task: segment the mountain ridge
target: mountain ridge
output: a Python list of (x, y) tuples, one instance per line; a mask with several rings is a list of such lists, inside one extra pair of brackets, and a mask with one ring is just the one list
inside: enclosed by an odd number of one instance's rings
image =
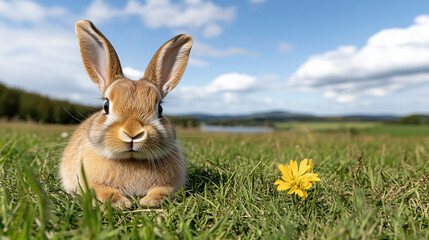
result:
[(259, 112), (247, 114), (221, 114), (217, 115), (215, 114), (199, 113), (179, 114), (175, 115), (181, 117), (186, 117), (195, 118), (202, 122), (225, 121), (239, 120), (242, 121), (248, 120), (261, 121), (305, 121), (394, 121), (399, 119), (402, 117), (394, 114), (352, 114), (348, 115), (328, 116), (318, 116), (313, 114), (305, 113), (296, 113), (288, 111), (274, 110), (275, 111)]

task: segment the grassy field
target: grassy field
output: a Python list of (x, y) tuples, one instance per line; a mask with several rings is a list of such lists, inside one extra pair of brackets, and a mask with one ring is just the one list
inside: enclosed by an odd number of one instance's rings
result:
[(284, 122), (280, 123), (275, 123), (275, 129), (279, 131), (288, 131), (304, 133), (312, 133), (316, 132), (323, 133), (344, 133), (348, 132), (352, 134), (377, 135), (400, 136), (429, 136), (429, 125), (413, 125), (391, 124), (384, 124), (380, 122)]
[[(62, 239), (66, 238), (83, 239), (150, 239), (154, 238), (183, 239), (356, 239), (429, 239), (429, 134), (421, 134), (421, 130), (414, 134), (391, 134), (389, 128), (382, 130), (371, 127), (360, 129), (357, 134), (349, 131), (322, 132), (312, 129), (304, 131), (285, 131), (263, 134), (239, 134), (205, 133), (195, 130), (179, 130), (181, 143), (187, 151), (189, 171), (188, 186), (179, 192), (176, 198), (165, 202), (160, 209), (142, 209), (136, 202), (132, 208), (123, 211), (115, 210), (106, 205), (97, 205), (93, 208), (91, 195), (71, 196), (63, 191), (58, 180), (58, 166), (61, 153), (73, 131), (73, 127), (0, 123), (0, 239)], [(297, 196), (277, 191), (273, 183), (281, 174), (276, 165), (288, 163), (291, 158), (299, 161), (305, 158), (313, 158), (315, 171), (322, 180), (309, 190), (309, 197), (304, 201)]]
[(290, 130), (304, 132), (316, 132), (314, 131), (322, 132), (326, 132), (346, 130), (353, 128), (358, 130), (374, 128), (378, 127), (382, 125), (382, 123), (376, 122), (280, 122), (275, 124), (275, 128), (278, 130)]

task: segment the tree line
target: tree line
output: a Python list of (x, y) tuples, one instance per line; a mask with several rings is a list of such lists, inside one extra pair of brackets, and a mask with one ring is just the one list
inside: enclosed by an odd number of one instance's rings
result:
[(21, 120), (47, 123), (68, 124), (74, 124), (78, 123), (99, 109), (92, 107), (72, 103), (62, 100), (55, 100), (48, 97), (33, 93), (31, 93), (15, 88), (10, 88), (0, 83), (0, 118), (5, 118), (8, 120)]
[(429, 124), (429, 115), (417, 114), (413, 114), (415, 115), (411, 115), (403, 117), (400, 119), (400, 123), (405, 124)]

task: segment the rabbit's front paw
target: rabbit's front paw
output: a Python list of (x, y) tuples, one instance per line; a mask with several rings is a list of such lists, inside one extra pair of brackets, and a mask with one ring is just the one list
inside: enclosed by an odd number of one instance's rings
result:
[(141, 199), (140, 198), (139, 204), (143, 207), (159, 207), (161, 205), (163, 197), (158, 196), (148, 195)]
[(113, 207), (118, 209), (129, 208), (132, 206), (132, 202), (126, 197), (122, 195), (121, 197), (115, 199), (115, 201), (114, 202), (112, 198), (111, 204), (112, 206)]
[(158, 207), (162, 204), (163, 198), (168, 197), (172, 195), (174, 191), (174, 188), (169, 186), (164, 186), (166, 187), (157, 187), (149, 191), (146, 196), (141, 199), (140, 198), (139, 204), (144, 207)]
[(112, 207), (120, 209), (132, 207), (132, 202), (118, 190), (114, 188), (100, 184), (95, 184), (94, 182), (93, 186), (97, 199), (98, 199), (102, 202), (106, 202), (110, 201)]

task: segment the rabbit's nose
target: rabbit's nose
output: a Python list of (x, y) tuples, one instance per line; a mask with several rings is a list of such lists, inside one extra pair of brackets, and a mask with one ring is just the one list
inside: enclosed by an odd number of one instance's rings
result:
[(119, 136), (122, 141), (127, 142), (140, 142), (146, 139), (147, 135), (145, 129), (139, 129), (138, 131), (134, 131), (131, 133), (127, 131), (123, 128), (121, 128), (120, 131)]
[(144, 138), (145, 140), (147, 135), (145, 130), (143, 129), (133, 137), (132, 138), (133, 142), (140, 142), (144, 140)]

